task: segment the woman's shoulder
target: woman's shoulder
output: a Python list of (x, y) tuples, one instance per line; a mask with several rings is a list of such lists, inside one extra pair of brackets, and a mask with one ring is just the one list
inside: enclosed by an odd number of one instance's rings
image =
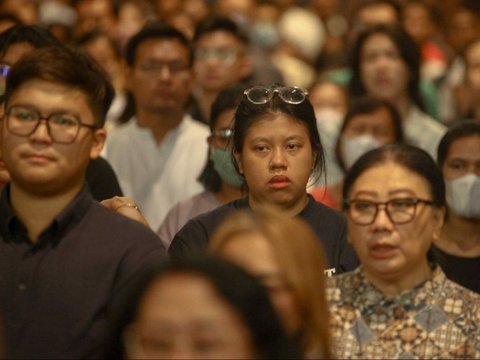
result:
[(300, 215), (307, 218), (314, 217), (318, 221), (323, 220), (323, 222), (332, 222), (339, 224), (346, 224), (346, 220), (343, 213), (333, 208), (315, 200), (312, 196), (309, 196), (309, 200), (307, 205)]

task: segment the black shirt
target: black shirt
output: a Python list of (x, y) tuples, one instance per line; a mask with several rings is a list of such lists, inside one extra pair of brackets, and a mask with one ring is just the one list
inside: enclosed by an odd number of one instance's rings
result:
[(432, 244), (429, 255), (430, 259), (438, 264), (449, 279), (465, 287), (478, 293), (480, 293), (480, 257), (461, 257), (449, 254)]
[[(310, 195), (306, 206), (298, 215), (312, 227), (317, 236), (321, 241), (329, 268), (335, 268), (335, 274), (341, 273), (355, 269), (358, 265), (358, 260), (352, 248), (347, 241), (346, 219), (340, 213), (314, 200)], [(225, 217), (234, 211), (239, 209), (248, 207), (248, 198), (244, 198), (234, 201), (191, 219), (175, 236), (168, 250), (171, 259), (174, 260), (192, 254), (204, 251), (207, 248), (209, 240), (217, 227)]]
[(106, 159), (99, 157), (89, 162), (86, 171), (85, 178), (94, 199), (100, 201), (111, 198), (115, 196), (123, 196), (117, 177), (113, 169)]
[(7, 358), (101, 358), (106, 347), (107, 325), (106, 314), (110, 304), (121, 293), (127, 282), (146, 267), (165, 258), (166, 253), (158, 237), (145, 226), (113, 212), (97, 203), (86, 186), (78, 195), (53, 221), (34, 244), (29, 241), (25, 227), (15, 215), (9, 200), (9, 187), (7, 184), (0, 200), (0, 310), (6, 335)]

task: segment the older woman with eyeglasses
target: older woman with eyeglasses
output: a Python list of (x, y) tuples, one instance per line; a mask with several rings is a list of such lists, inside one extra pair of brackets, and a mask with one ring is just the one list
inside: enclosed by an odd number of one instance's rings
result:
[(362, 265), (353, 272), (331, 278), (327, 292), (332, 315), (331, 330), (334, 343), (334, 353), (341, 358), (480, 358), (480, 352), (480, 296), (447, 279), (439, 266), (429, 263), (427, 254), (434, 239), (439, 236), (445, 217), (445, 187), (441, 172), (429, 155), (421, 149), (407, 145), (387, 145), (364, 154), (351, 168), (345, 180), (343, 192), (345, 201), (344, 206), (348, 222), (349, 237)]
[(321, 240), (325, 252), (329, 273), (338, 273), (354, 269), (357, 265), (357, 260), (353, 251), (346, 241), (346, 223), (341, 214), (315, 201), (306, 191), (307, 183), (320, 174), (324, 167), (324, 155), (316, 124), (315, 114), (306, 91), (297, 87), (257, 86), (246, 89), (235, 114), (232, 152), (239, 172), (243, 177), (247, 188), (247, 196), (224, 205), (189, 221), (175, 236), (169, 249), (170, 256), (174, 260), (195, 253), (205, 251), (211, 236), (220, 222), (230, 213), (240, 208), (250, 208), (254, 210), (261, 205), (268, 204), (291, 216), (298, 216), (307, 221)]

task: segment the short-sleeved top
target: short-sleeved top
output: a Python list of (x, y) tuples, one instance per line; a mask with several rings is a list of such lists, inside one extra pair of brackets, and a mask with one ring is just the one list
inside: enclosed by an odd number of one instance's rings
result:
[(334, 356), (344, 359), (433, 359), (480, 358), (480, 295), (449, 280), (439, 266), (433, 267), (431, 277), (413, 288), (392, 297), (387, 297), (366, 278), (361, 266), (354, 271), (328, 279), (327, 294), (331, 316), (330, 332), (332, 337)]
[[(297, 215), (311, 226), (314, 232), (320, 240), (323, 248), (328, 265), (329, 274), (336, 274), (355, 269), (358, 264), (358, 260), (352, 248), (347, 241), (347, 236), (346, 221), (341, 213), (315, 201), (311, 196), (309, 196), (307, 206)], [(171, 259), (174, 260), (205, 251), (208, 245), (209, 240), (218, 226), (226, 216), (237, 210), (244, 208), (248, 208), (248, 198), (243, 198), (234, 201), (191, 219), (175, 236), (168, 250)]]
[(203, 192), (180, 202), (169, 211), (163, 223), (157, 231), (157, 234), (160, 238), (164, 246), (168, 249), (175, 235), (188, 221), (196, 216), (209, 211), (217, 207), (222, 205), (217, 199), (213, 192), (207, 190)]
[(431, 260), (438, 264), (449, 279), (465, 287), (478, 293), (480, 293), (480, 257), (461, 257), (449, 254), (432, 244), (430, 251), (430, 256)]
[(94, 200), (86, 186), (76, 197), (52, 222), (33, 244), (29, 239), (26, 228), (15, 214), (10, 204), (8, 184), (0, 200), (0, 311), (6, 338), (6, 358), (80, 359), (102, 358), (106, 350), (107, 324), (107, 311), (114, 300), (121, 295), (125, 287), (136, 275), (167, 257), (166, 252), (157, 235), (147, 227), (107, 209)]

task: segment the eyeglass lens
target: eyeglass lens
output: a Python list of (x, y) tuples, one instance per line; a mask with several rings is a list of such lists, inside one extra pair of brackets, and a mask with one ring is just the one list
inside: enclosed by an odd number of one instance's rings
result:
[(42, 118), (36, 110), (20, 106), (13, 106), (7, 112), (7, 128), (12, 133), (19, 136), (29, 136), (35, 131), (39, 124), (40, 120), (47, 120), (49, 134), (55, 142), (62, 143), (72, 143), (76, 138), (81, 125), (79, 120), (72, 114), (62, 113), (52, 114), (46, 118)]

